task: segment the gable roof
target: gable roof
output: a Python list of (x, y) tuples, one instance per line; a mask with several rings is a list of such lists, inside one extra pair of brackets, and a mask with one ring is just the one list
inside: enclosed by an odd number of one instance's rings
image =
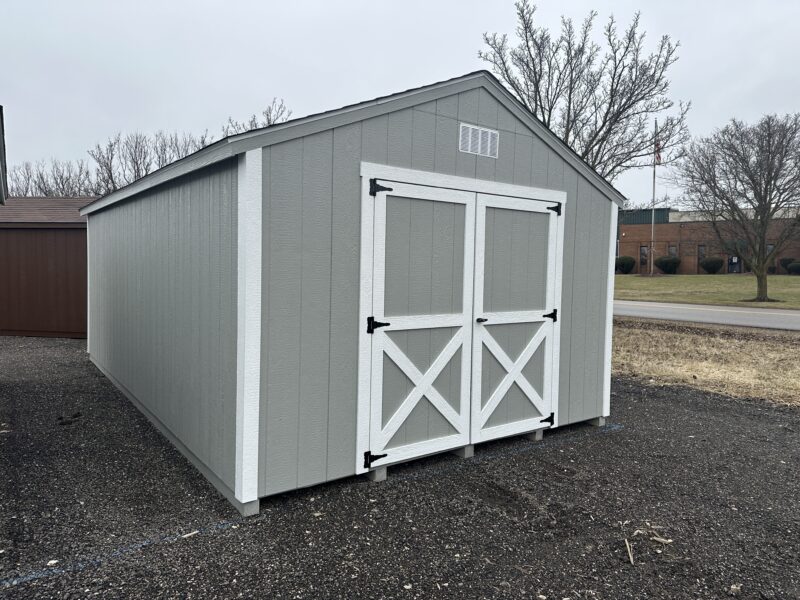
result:
[(6, 205), (0, 208), (0, 224), (81, 224), (86, 222), (87, 218), (79, 213), (80, 209), (96, 199), (92, 197), (14, 197), (7, 198)]
[(295, 119), (224, 138), (198, 151), (164, 167), (128, 185), (102, 197), (82, 210), (81, 214), (86, 215), (203, 167), (231, 158), (252, 149), (271, 145), (400, 110), (447, 96), (482, 87), (534, 132), (546, 145), (591, 182), (602, 193), (610, 200), (622, 206), (625, 196), (596, 172), (567, 145), (529, 111), (488, 71), (482, 70), (444, 81), (381, 97), (333, 110)]

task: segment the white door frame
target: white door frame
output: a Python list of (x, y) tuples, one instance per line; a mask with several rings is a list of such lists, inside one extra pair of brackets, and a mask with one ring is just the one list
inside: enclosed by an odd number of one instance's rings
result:
[[(356, 424), (355, 473), (360, 474), (369, 470), (364, 464), (364, 452), (370, 449), (370, 440), (372, 371), (371, 366), (373, 352), (372, 343), (374, 336), (366, 332), (367, 317), (373, 316), (374, 258), (376, 225), (375, 220), (375, 197), (370, 195), (370, 179), (378, 179), (384, 182), (403, 183), (526, 199), (560, 203), (563, 211), (566, 206), (567, 196), (566, 192), (496, 182), (362, 162), (360, 171), (361, 177), (361, 236), (360, 269), (358, 389)], [(556, 272), (555, 292), (559, 306), (561, 293), (561, 267)], [(559, 226), (558, 247), (562, 246), (563, 226)], [(555, 335), (555, 350), (558, 346), (558, 335)], [(475, 293), (471, 284), (470, 293)], [(467, 289), (465, 280), (465, 294)]]
[[(560, 323), (561, 269), (563, 261), (563, 217), (551, 210), (546, 202), (484, 194), (478, 194), (475, 245), (475, 288), (473, 308), (476, 318), (486, 319), (488, 325), (541, 322), (542, 325), (515, 361), (505, 353), (484, 325), (476, 323), (473, 341), (471, 442), (476, 443), (558, 425), (558, 387)], [(487, 207), (538, 213), (548, 215), (548, 259), (546, 279), (548, 283), (544, 308), (537, 310), (489, 312), (483, 310), (485, 262), (485, 222)], [(542, 416), (485, 428), (485, 425), (509, 389), (515, 382)], [(482, 406), (482, 369), (484, 345), (507, 372), (485, 406)], [(525, 377), (522, 371), (542, 343), (546, 343), (542, 398)], [(551, 322), (545, 315), (557, 310), (555, 319)], [(549, 415), (553, 414), (553, 423), (542, 423)]]

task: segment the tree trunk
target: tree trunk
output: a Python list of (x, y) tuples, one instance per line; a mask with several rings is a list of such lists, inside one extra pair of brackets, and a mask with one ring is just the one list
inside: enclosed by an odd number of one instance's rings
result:
[(766, 270), (753, 274), (755, 274), (757, 281), (757, 295), (755, 301), (761, 302), (765, 302), (769, 301), (768, 294), (768, 289), (767, 274)]

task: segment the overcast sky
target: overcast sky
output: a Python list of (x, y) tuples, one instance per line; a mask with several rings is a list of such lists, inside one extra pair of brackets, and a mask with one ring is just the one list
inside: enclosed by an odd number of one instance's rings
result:
[[(160, 129), (216, 133), (229, 115), (242, 119), (264, 107), (273, 96), (283, 97), (298, 117), (485, 68), (477, 56), (483, 31), (512, 32), (516, 23), (512, 1), (367, 0), (328, 2), (281, 1), (217, 2), (206, 0), (65, 1), (3, 0), (0, 11), (0, 104), (5, 106), (9, 162), (88, 158), (85, 151), (117, 130), (150, 132)], [(693, 101), (689, 122), (693, 135), (706, 134), (733, 116), (752, 121), (765, 112), (797, 112), (800, 93), (798, 29), (800, 2), (780, 0), (770, 2), (673, 0), (646, 3), (641, 18), (652, 45), (664, 33), (681, 42), (680, 59), (671, 72), (673, 98)], [(541, 0), (538, 4), (539, 23), (557, 29), (562, 13), (580, 21), (592, 7), (598, 11), (600, 27), (612, 12), (624, 26), (642, 3), (623, 0), (607, 2)], [(636, 203), (650, 200), (650, 172), (625, 173), (614, 184)]]

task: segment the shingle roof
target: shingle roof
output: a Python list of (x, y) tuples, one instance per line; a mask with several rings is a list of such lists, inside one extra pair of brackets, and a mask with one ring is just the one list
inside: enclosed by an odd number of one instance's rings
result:
[(56, 197), (11, 197), (6, 199), (6, 206), (0, 206), (0, 223), (85, 223), (87, 219), (79, 214), (80, 209), (96, 199), (92, 197), (80, 197), (76, 198)]

